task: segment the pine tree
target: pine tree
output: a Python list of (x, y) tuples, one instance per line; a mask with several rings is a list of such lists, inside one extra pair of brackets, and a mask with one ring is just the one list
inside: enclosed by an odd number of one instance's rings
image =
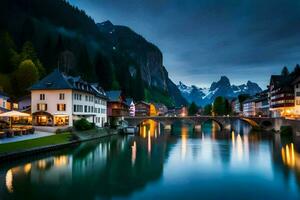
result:
[(111, 63), (100, 53), (98, 53), (95, 59), (95, 67), (96, 75), (98, 79), (100, 84), (105, 90), (109, 90), (112, 89), (113, 83), (114, 82), (113, 71)]
[(193, 115), (197, 114), (198, 110), (198, 106), (194, 103), (196, 102), (192, 102), (189, 107), (188, 110), (188, 112), (189, 116), (193, 116)]
[(135, 100), (139, 101), (144, 100), (145, 96), (144, 91), (144, 83), (143, 81), (140, 67), (137, 67), (137, 72), (135, 82), (135, 92), (134, 94)]
[(286, 76), (290, 75), (289, 74), (289, 71), (287, 67), (285, 65), (282, 70), (281, 75)]

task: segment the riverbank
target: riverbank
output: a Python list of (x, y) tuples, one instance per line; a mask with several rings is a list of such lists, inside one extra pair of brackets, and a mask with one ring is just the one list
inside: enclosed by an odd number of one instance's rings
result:
[(58, 134), (41, 138), (31, 139), (30, 140), (14, 142), (0, 145), (0, 161), (21, 158), (25, 156), (61, 149), (87, 141), (115, 135), (117, 134), (117, 130), (105, 129), (94, 129), (92, 130), (79, 132), (77, 131), (71, 132), (73, 133), (67, 132)]

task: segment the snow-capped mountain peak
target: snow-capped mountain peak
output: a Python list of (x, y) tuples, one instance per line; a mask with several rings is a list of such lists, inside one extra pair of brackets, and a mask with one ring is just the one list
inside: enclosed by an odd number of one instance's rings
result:
[(231, 85), (230, 80), (225, 76), (221, 76), (220, 80), (212, 83), (210, 88), (200, 88), (196, 86), (192, 85), (193, 86), (188, 86), (181, 82), (177, 85), (178, 89), (181, 91), (182, 95), (186, 98), (189, 103), (194, 102), (201, 106), (211, 103), (212, 103), (217, 96), (223, 96), (227, 98), (234, 98), (241, 94), (248, 94), (253, 95), (257, 93), (262, 91), (262, 90), (256, 83), (249, 81), (245, 84), (240, 85), (236, 86), (237, 85)]

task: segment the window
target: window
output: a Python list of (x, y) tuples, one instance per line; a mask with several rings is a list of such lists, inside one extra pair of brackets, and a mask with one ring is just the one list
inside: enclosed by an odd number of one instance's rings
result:
[(76, 112), (77, 112), (77, 105), (73, 105), (73, 111)]
[(65, 111), (66, 109), (66, 104), (57, 104), (57, 111)]
[(37, 110), (40, 111), (46, 111), (47, 109), (47, 104), (41, 103), (42, 104), (37, 104)]
[(40, 94), (40, 100), (45, 100), (45, 94)]
[(59, 100), (64, 100), (65, 96), (65, 94), (64, 93), (60, 93), (59, 96)]
[(299, 97), (300, 96), (300, 92), (296, 92), (296, 96)]
[(85, 95), (85, 101), (88, 101), (88, 97), (89, 96)]
[(296, 105), (300, 105), (300, 100), (296, 100)]
[(85, 114), (87, 111), (87, 106), (85, 104), (84, 109)]

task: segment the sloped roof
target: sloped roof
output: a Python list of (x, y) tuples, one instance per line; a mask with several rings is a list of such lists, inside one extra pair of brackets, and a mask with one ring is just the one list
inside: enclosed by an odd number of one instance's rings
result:
[(292, 77), (290, 76), (276, 75), (272, 75), (271, 77), (270, 84), (273, 83), (275, 89), (276, 88), (283, 87), (287, 87), (291, 86), (292, 82)]
[(70, 89), (89, 93), (93, 94), (99, 97), (106, 98), (107, 98), (105, 93), (103, 89), (97, 84), (91, 84), (83, 80), (82, 80), (80, 76), (75, 77), (71, 76), (68, 76), (64, 74), (57, 69), (54, 70), (54, 71), (44, 78), (35, 84), (30, 87), (29, 90), (53, 90), (66, 89)]
[(114, 90), (112, 91), (107, 91), (106, 93), (108, 97), (109, 101), (120, 101), (121, 93), (121, 91), (119, 90)]
[(44, 78), (29, 88), (31, 90), (41, 90), (45, 89), (49, 90), (62, 89), (73, 89), (72, 85), (68, 82), (62, 73), (57, 69), (54, 70), (54, 71)]

